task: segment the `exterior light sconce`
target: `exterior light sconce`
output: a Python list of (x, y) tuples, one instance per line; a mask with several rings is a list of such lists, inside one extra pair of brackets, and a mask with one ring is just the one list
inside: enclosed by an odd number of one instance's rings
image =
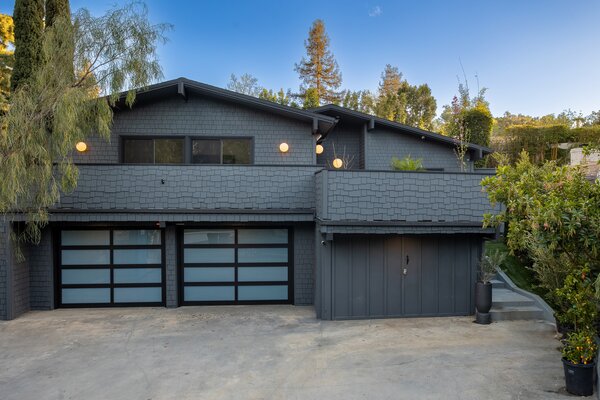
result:
[(343, 161), (339, 158), (337, 158), (333, 160), (332, 164), (334, 168), (338, 169), (342, 168), (343, 164)]
[(317, 144), (316, 147), (316, 154), (319, 155), (323, 153), (324, 152), (324, 148), (323, 145), (319, 144)]
[(86, 143), (82, 141), (81, 141), (77, 143), (75, 147), (78, 152), (83, 152), (87, 151), (87, 147), (88, 148)]
[(282, 142), (279, 146), (279, 151), (282, 153), (287, 153), (289, 150), (289, 146), (286, 142)]

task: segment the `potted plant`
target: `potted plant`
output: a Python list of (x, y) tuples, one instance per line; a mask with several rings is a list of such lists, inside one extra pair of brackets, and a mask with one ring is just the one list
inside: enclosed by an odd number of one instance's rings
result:
[(562, 351), (562, 360), (564, 369), (566, 385), (566, 389), (569, 393), (580, 396), (589, 396), (593, 394), (594, 390), (594, 374), (596, 362), (597, 346), (594, 339), (594, 333), (588, 329), (582, 331), (570, 333), (565, 341)]
[(482, 324), (489, 324), (491, 321), (489, 314), (492, 304), (492, 285), (491, 281), (496, 275), (497, 270), (504, 261), (507, 255), (497, 250), (484, 255), (480, 264), (479, 279), (476, 285), (475, 292), (476, 322)]

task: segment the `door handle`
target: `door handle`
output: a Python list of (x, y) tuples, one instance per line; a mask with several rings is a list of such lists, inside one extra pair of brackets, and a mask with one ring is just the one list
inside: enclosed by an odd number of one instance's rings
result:
[(409, 257), (410, 256), (406, 255), (406, 265), (408, 265), (410, 260), (409, 261)]
[(404, 268), (403, 271), (403, 275), (405, 275), (406, 276), (408, 271), (407, 268)]

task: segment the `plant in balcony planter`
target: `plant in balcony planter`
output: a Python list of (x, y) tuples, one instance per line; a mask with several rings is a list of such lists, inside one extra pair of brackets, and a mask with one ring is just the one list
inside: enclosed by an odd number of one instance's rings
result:
[(491, 321), (489, 314), (492, 304), (492, 285), (491, 281), (496, 275), (497, 270), (504, 261), (507, 255), (497, 250), (483, 256), (480, 264), (479, 279), (476, 284), (475, 293), (476, 317), (476, 322), (482, 324), (489, 324)]
[(562, 359), (565, 375), (566, 389), (569, 393), (580, 396), (589, 396), (593, 394), (594, 388), (594, 368), (596, 364), (597, 345), (594, 339), (594, 332), (590, 330), (584, 330), (582, 331), (570, 333), (565, 341), (562, 351)]

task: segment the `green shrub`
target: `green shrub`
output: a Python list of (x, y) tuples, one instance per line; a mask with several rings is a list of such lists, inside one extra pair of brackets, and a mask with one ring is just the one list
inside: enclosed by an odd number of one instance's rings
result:
[(422, 163), (422, 159), (414, 159), (409, 155), (401, 160), (393, 156), (391, 163), (392, 168), (397, 171), (421, 171), (425, 170)]

